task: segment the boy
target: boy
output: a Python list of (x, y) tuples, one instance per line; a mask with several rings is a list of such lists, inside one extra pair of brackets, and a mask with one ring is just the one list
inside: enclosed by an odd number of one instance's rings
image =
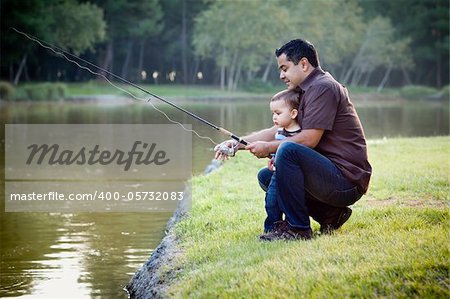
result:
[[(300, 125), (298, 124), (297, 119), (300, 101), (298, 93), (287, 90), (283, 90), (272, 97), (270, 104), (270, 109), (273, 115), (273, 122), (278, 128), (275, 138), (277, 140), (281, 140), (287, 137), (293, 136), (301, 131)], [(265, 207), (267, 215), (264, 224), (264, 232), (267, 233), (274, 229), (275, 223), (282, 220), (282, 213), (278, 205), (277, 199), (275, 167), (274, 162), (275, 158), (275, 154), (273, 154), (268, 167), (273, 173), (267, 188), (261, 184), (261, 187), (266, 191), (265, 202)]]

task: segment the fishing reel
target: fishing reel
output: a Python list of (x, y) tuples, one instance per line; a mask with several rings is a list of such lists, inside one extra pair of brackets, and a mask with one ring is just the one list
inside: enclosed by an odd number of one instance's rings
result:
[(235, 156), (235, 153), (239, 144), (237, 143), (231, 147), (229, 147), (225, 144), (221, 143), (217, 149), (217, 153), (218, 152), (225, 155), (229, 157), (231, 157)]

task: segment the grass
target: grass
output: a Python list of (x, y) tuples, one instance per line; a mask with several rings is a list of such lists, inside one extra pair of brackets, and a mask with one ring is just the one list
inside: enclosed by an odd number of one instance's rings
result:
[[(236, 91), (221, 90), (219, 86), (203, 85), (162, 84), (153, 84), (135, 83), (138, 85), (158, 95), (165, 96), (191, 97), (200, 96), (215, 96), (246, 95), (246, 96), (258, 94), (274, 94), (284, 88), (284, 84), (273, 85), (268, 83), (264, 85), (264, 88), (260, 88), (250, 89), (244, 86), (240, 89)], [(88, 81), (90, 82), (74, 83), (64, 83), (67, 87), (69, 97), (70, 96), (85, 95), (124, 95), (126, 94), (109, 84), (110, 83), (99, 81)], [(348, 86), (350, 92), (357, 94), (377, 93), (376, 88), (374, 87)], [(389, 88), (382, 91), (383, 95), (399, 96), (400, 88)], [(125, 84), (114, 82), (114, 84), (122, 88), (135, 92), (135, 89)], [(31, 86), (36, 84), (30, 83)]]
[[(449, 297), (449, 193), (449, 137), (399, 139), (372, 141), (369, 145), (369, 152), (374, 171), (369, 192), (353, 207), (354, 213), (348, 222), (334, 235), (317, 237), (311, 241), (263, 243), (257, 239), (262, 230), (264, 216), (263, 193), (257, 185), (256, 174), (259, 168), (265, 166), (265, 161), (255, 159), (247, 153), (240, 153), (212, 175), (193, 177), (193, 207), (188, 217), (176, 224), (174, 231), (179, 241), (178, 246), (182, 253), (163, 269), (163, 275), (170, 277), (166, 295), (170, 297), (213, 298), (332, 298), (336, 297), (443, 298)], [(313, 221), (313, 230), (318, 231), (319, 225)]]
[[(181, 99), (222, 99), (226, 98), (247, 99), (251, 99), (263, 97), (267, 98), (286, 87), (281, 81), (276, 84), (269, 82), (266, 83), (257, 80), (244, 84), (236, 91), (221, 90), (219, 86), (205, 85), (185, 85), (172, 83), (161, 84), (135, 83), (148, 91), (162, 97), (167, 97), (172, 100), (176, 98)], [(125, 90), (140, 98), (148, 98), (147, 94), (129, 85), (116, 82), (113, 82), (114, 86), (105, 81), (96, 81), (92, 81), (77, 83), (70, 82), (58, 83), (41, 83), (37, 82), (20, 84), (18, 88), (8, 91), (4, 88), (6, 98), (13, 95), (16, 100), (46, 100), (49, 96), (43, 93), (43, 85), (47, 90), (56, 85), (56, 90), (63, 91), (62, 97), (82, 97), (100, 95), (105, 96), (130, 96)], [(384, 89), (379, 93), (375, 87), (349, 86), (351, 97), (355, 102), (373, 102), (386, 101), (395, 102), (400, 100), (409, 99), (426, 100), (428, 96), (433, 95), (442, 100), (448, 99), (449, 85), (440, 90), (422, 86), (407, 86), (400, 88), (397, 87)], [(57, 100), (61, 97), (57, 93)]]
[(449, 200), (449, 188), (450, 172), (449, 168), (450, 158), (450, 138), (441, 137), (436, 138), (395, 139), (379, 140), (369, 141), (369, 156), (373, 169), (373, 175), (369, 194), (369, 198), (381, 200), (388, 199), (394, 199), (402, 203), (411, 203), (412, 200), (423, 202), (443, 202)]

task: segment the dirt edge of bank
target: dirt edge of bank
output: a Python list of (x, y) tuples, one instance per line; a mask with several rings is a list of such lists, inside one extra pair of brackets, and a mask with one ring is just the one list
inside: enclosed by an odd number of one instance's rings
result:
[[(173, 230), (175, 224), (187, 215), (188, 207), (188, 203), (179, 204), (173, 215), (169, 220), (166, 227), (166, 236), (165, 236), (149, 258), (134, 275), (125, 288), (130, 298), (162, 298), (167, 285), (167, 282), (172, 279), (176, 272), (171, 266), (173, 259), (181, 253), (177, 245), (177, 239)], [(190, 192), (185, 191), (185, 195), (190, 196)], [(167, 269), (172, 269), (168, 274)], [(188, 201), (192, 200), (190, 197)]]

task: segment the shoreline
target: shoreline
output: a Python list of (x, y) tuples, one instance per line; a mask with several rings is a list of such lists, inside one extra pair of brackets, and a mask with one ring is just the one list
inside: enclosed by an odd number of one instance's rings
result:
[[(189, 210), (192, 205), (192, 184), (188, 184), (189, 187), (184, 191), (184, 195), (188, 200), (184, 201), (179, 204), (171, 217), (168, 221), (165, 230), (166, 234), (154, 251), (144, 264), (137, 270), (124, 289), (130, 299), (137, 298), (142, 299), (153, 298), (163, 298), (164, 291), (166, 290), (169, 281), (173, 279), (177, 271), (170, 273), (166, 277), (163, 267), (170, 268), (173, 266), (173, 260), (183, 252), (177, 247), (178, 241), (174, 230), (175, 225), (188, 215)], [(219, 169), (223, 165), (212, 162), (205, 168), (203, 175), (208, 175)]]
[[(174, 213), (168, 221), (165, 230), (166, 234), (154, 251), (144, 264), (137, 270), (124, 289), (127, 293), (129, 298), (162, 298), (162, 295), (167, 285), (167, 281), (172, 277), (165, 277), (163, 271), (162, 267), (170, 267), (172, 260), (181, 253), (177, 247), (178, 241), (173, 230), (174, 226), (186, 216), (188, 211), (186, 204), (179, 204)], [(192, 194), (188, 191), (185, 191), (185, 194)], [(190, 197), (188, 200), (192, 200)]]
[[(70, 103), (77, 104), (115, 105), (125, 105), (137, 103), (145, 103), (150, 96), (144, 96), (140, 95), (136, 96), (143, 99), (141, 100), (134, 99), (130, 96), (111, 94), (99, 94), (85, 95), (82, 94), (78, 95), (71, 95), (67, 96), (63, 99), (50, 101), (36, 101), (32, 100), (24, 101), (10, 101), (0, 100), (0, 107), (7, 106), (22, 105), (26, 106), (33, 105), (46, 104), (61, 105)], [(259, 101), (264, 100), (269, 101), (273, 94), (269, 93), (225, 94), (216, 95), (185, 95), (187, 96), (176, 95), (160, 96), (164, 99), (176, 103), (192, 103), (217, 102), (225, 100), (230, 101)], [(355, 104), (402, 104), (411, 101), (400, 96), (373, 92), (350, 92), (350, 99)], [(414, 102), (438, 103), (444, 103), (445, 101), (424, 99), (422, 100), (414, 100)], [(154, 104), (159, 105), (165, 103), (153, 97)]]

